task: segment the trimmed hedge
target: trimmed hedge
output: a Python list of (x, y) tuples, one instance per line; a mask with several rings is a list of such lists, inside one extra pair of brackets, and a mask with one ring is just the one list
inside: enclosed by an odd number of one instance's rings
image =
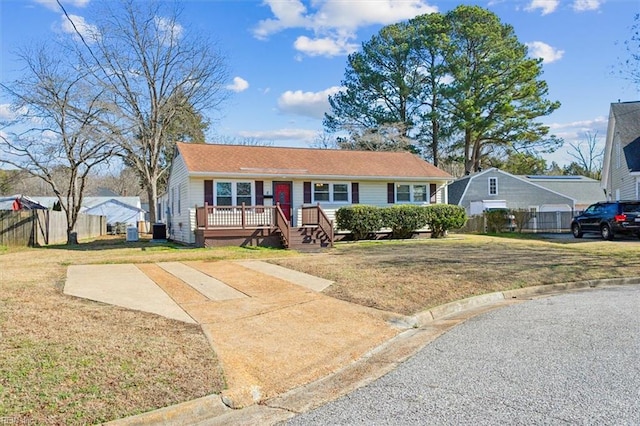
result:
[(465, 225), (467, 218), (465, 210), (463, 207), (455, 205), (443, 204), (436, 204), (425, 206), (426, 221), (431, 231), (431, 238), (437, 238), (444, 237), (449, 229), (458, 229)]
[(348, 230), (352, 233), (354, 240), (359, 240), (367, 238), (371, 234), (380, 230), (383, 226), (381, 209), (377, 207), (365, 205), (352, 205), (354, 206), (342, 207), (336, 211), (336, 224), (338, 229), (343, 230)]
[(337, 228), (341, 230), (347, 230), (352, 233), (354, 240), (364, 239), (383, 228), (390, 228), (392, 232), (392, 237), (400, 239), (409, 238), (417, 231), (427, 226), (431, 229), (431, 238), (439, 238), (445, 236), (447, 230), (461, 228), (466, 222), (467, 218), (464, 208), (459, 206), (443, 204), (424, 205), (404, 204), (399, 204), (387, 207), (379, 207), (363, 205), (356, 205), (339, 208), (336, 212), (336, 220)]
[(393, 206), (382, 208), (383, 220), (383, 227), (392, 229), (392, 238), (396, 238), (400, 239), (411, 238), (415, 231), (419, 230), (427, 225), (427, 216), (425, 213), (425, 207), (419, 205), (405, 204), (398, 204)]

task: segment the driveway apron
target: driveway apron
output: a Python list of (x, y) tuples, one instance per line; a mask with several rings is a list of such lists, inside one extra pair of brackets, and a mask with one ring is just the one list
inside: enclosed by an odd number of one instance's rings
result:
[(243, 266), (236, 262), (173, 262), (156, 264), (141, 264), (136, 266), (174, 300), (195, 322), (199, 323), (221, 362), (228, 385), (222, 396), (223, 402), (233, 408), (247, 406), (326, 376), (353, 362), (402, 331), (389, 323), (394, 315), (338, 300), (287, 281)]

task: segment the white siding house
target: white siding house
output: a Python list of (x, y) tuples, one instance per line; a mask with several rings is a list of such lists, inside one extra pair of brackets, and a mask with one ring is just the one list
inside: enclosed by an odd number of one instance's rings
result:
[(608, 200), (640, 200), (640, 101), (634, 102), (611, 103), (606, 141), (601, 184)]
[[(171, 170), (166, 195), (161, 198), (161, 204), (166, 203), (164, 218), (170, 239), (184, 243), (202, 245), (202, 223), (198, 223), (198, 209), (207, 205), (206, 220), (209, 233), (217, 235), (218, 242), (227, 239), (230, 243), (270, 237), (266, 230), (274, 225), (273, 215), (277, 204), (290, 226), (300, 228), (304, 223), (305, 209), (317, 205), (331, 222), (338, 208), (354, 204), (385, 206), (396, 203), (430, 204), (447, 202), (447, 184), (454, 179), (448, 174), (416, 156), (406, 152), (374, 152), (335, 150), (178, 143)], [(216, 244), (215, 237), (211, 236), (206, 245)]]

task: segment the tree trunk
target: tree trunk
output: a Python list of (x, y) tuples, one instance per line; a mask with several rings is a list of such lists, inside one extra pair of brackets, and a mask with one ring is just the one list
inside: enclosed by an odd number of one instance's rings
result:
[(72, 229), (67, 229), (67, 245), (77, 245), (78, 243), (78, 237), (77, 232)]
[(147, 186), (147, 193), (149, 205), (149, 216), (150, 224), (152, 225), (156, 222), (157, 214), (156, 207), (157, 209), (157, 180), (151, 180)]
[(471, 151), (472, 145), (471, 137), (472, 133), (470, 129), (466, 128), (465, 131), (465, 140), (464, 145), (465, 143), (464, 151), (465, 159), (464, 163), (465, 167), (465, 174), (467, 175), (473, 172), (474, 165)]
[(432, 121), (432, 145), (431, 143), (432, 153), (433, 165), (437, 167), (439, 162), (439, 134), (439, 125), (438, 120), (434, 118)]

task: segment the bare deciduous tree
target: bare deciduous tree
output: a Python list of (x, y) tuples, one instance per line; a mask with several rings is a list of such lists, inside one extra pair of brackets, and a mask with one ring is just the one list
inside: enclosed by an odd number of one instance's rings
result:
[(230, 145), (255, 146), (273, 146), (273, 141), (262, 139), (255, 137), (251, 137), (247, 136), (243, 137), (224, 135), (218, 135), (215, 139), (215, 144)]
[[(89, 70), (102, 89), (106, 91), (111, 101), (111, 113), (109, 121), (127, 164), (136, 170), (148, 195), (150, 221), (155, 222), (158, 186), (169, 169), (174, 142), (169, 135), (177, 119), (184, 118), (184, 113), (217, 110), (228, 95), (224, 85), (228, 77), (223, 55), (214, 49), (214, 43), (199, 36), (180, 24), (180, 11), (176, 4), (156, 1), (143, 2), (132, 0), (101, 2), (102, 9), (95, 16), (95, 30), (83, 33), (76, 28), (78, 38), (83, 41), (77, 45), (85, 69)], [(73, 18), (65, 12), (68, 20), (73, 24)]]
[(114, 153), (109, 135), (100, 124), (99, 117), (105, 112), (104, 93), (97, 87), (87, 82), (87, 75), (79, 72), (69, 59), (47, 44), (35, 49), (23, 49), (17, 56), (26, 68), (20, 80), (0, 86), (12, 100), (12, 108), (16, 116), (8, 134), (0, 136), (0, 163), (12, 166), (41, 179), (51, 188), (67, 218), (67, 244), (77, 243), (76, 225), (86, 185), (92, 169), (108, 160)]
[(325, 131), (323, 132), (318, 132), (312, 143), (309, 145), (313, 148), (320, 149), (337, 149), (338, 145), (337, 138), (329, 133)]
[(597, 180), (601, 179), (602, 165), (603, 167), (604, 147), (597, 141), (597, 133), (586, 132), (585, 137), (586, 139), (576, 143), (570, 143), (571, 150), (567, 152), (574, 160), (576, 171), (580, 171), (580, 173)]
[(415, 152), (416, 150), (413, 140), (406, 135), (405, 125), (402, 123), (392, 123), (388, 124), (384, 124), (374, 128), (366, 128), (350, 131), (350, 137), (347, 139), (338, 139), (337, 143), (340, 149), (375, 151), (406, 151)]

